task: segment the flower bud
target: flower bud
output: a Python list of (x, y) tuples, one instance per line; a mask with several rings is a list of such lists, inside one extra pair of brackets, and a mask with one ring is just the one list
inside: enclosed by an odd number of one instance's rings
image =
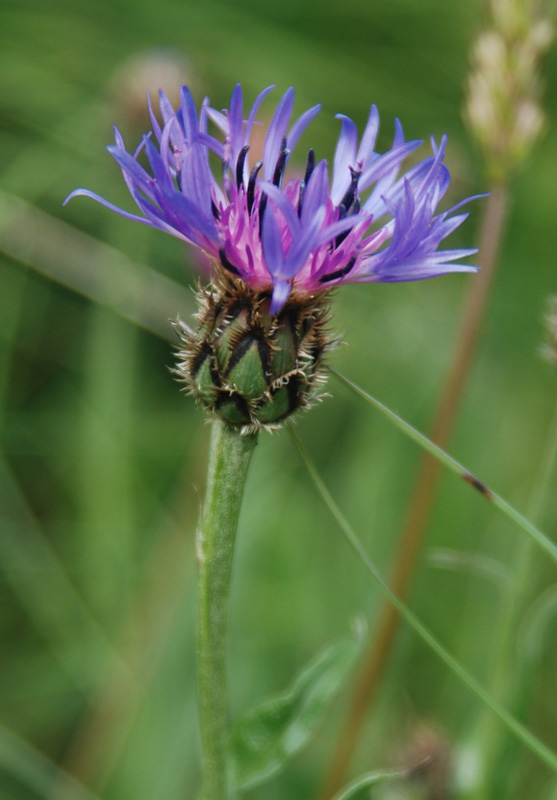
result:
[(256, 292), (239, 279), (220, 278), (198, 292), (199, 313), (197, 330), (192, 330), (180, 320), (175, 323), (181, 342), (175, 372), (201, 404), (213, 414), (246, 433), (262, 428), (275, 429), (281, 422), (300, 408), (306, 407), (319, 398), (319, 389), (325, 381), (323, 355), (335, 344), (326, 328), (329, 317), (327, 300), (324, 293), (298, 295), (294, 291), (277, 314), (270, 313), (272, 291)]

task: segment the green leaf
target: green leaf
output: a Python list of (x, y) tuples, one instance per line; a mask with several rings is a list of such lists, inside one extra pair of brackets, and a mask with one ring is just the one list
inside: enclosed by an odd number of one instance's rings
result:
[(230, 762), (232, 781), (237, 789), (246, 789), (259, 784), (272, 777), (282, 769), (288, 759), (306, 744), (321, 721), (328, 705), (354, 662), (359, 646), (356, 641), (343, 641), (329, 648), (312, 661), (298, 676), (289, 690), (271, 697), (242, 717), (232, 732), (230, 743)]
[(380, 783), (390, 780), (394, 778), (402, 777), (408, 774), (407, 770), (401, 771), (378, 771), (370, 772), (354, 780), (344, 788), (335, 796), (333, 800), (368, 800), (369, 796), (369, 788)]

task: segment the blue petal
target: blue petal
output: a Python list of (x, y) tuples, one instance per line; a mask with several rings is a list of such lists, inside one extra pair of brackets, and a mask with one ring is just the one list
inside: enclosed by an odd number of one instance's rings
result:
[(186, 138), (188, 144), (192, 144), (198, 137), (198, 120), (196, 106), (189, 88), (185, 84), (180, 88), (181, 106), (181, 110), (183, 117), (183, 121)]
[(281, 276), (284, 264), (284, 254), (282, 244), (281, 232), (272, 207), (266, 209), (263, 221), (261, 241), (265, 263), (268, 271), (271, 276)]
[(338, 113), (335, 118), (343, 120), (340, 134), (335, 153), (333, 171), (333, 184), (331, 192), (331, 198), (334, 204), (338, 205), (342, 199), (351, 182), (351, 175), (349, 167), (355, 167), (356, 163), (357, 135), (357, 129), (355, 123), (348, 117)]
[(234, 90), (231, 98), (229, 114), (229, 130), (230, 144), (232, 156), (232, 164), (235, 166), (240, 151), (243, 145), (243, 99), (241, 86), (238, 82)]
[(273, 184), (265, 181), (259, 181), (258, 185), (273, 201), (284, 218), (293, 237), (300, 231), (300, 222), (296, 213), (292, 205), (284, 193), (277, 187)]
[(117, 147), (108, 145), (107, 149), (122, 169), (131, 179), (136, 186), (152, 198), (154, 180), (138, 163), (131, 155)]
[(266, 136), (263, 151), (263, 176), (266, 181), (272, 178), (280, 152), (282, 141), (285, 138), (287, 126), (292, 112), (294, 100), (294, 90), (291, 86), (283, 96), (277, 107)]
[(204, 216), (198, 207), (182, 194), (175, 191), (170, 192), (161, 187), (157, 194), (157, 199), (164, 213), (164, 218), (172, 227), (181, 232), (189, 239), (200, 247), (206, 247), (207, 241), (218, 244), (218, 236), (212, 216)]
[(366, 166), (366, 162), (373, 153), (376, 139), (379, 127), (379, 114), (376, 106), (372, 104), (366, 126), (357, 155), (357, 162), (363, 162), (364, 169)]
[(316, 213), (310, 223), (303, 228), (299, 236), (295, 238), (285, 259), (283, 270), (279, 275), (283, 278), (293, 278), (302, 268), (312, 252), (318, 247), (320, 232), (325, 216), (325, 208), (323, 205)]
[(152, 106), (150, 93), (148, 90), (147, 94), (148, 108), (152, 127), (159, 142), (161, 137), (161, 128), (155, 115)]
[(182, 159), (181, 187), (183, 195), (190, 201), (199, 208), (202, 215), (207, 218), (212, 218), (211, 203), (211, 177), (207, 157), (207, 150), (197, 140), (192, 146), (188, 148)]
[(314, 168), (305, 190), (303, 200), (301, 219), (303, 225), (307, 225), (321, 207), (325, 206), (329, 196), (328, 187), (327, 161), (323, 160)]
[(128, 219), (146, 224), (151, 226), (151, 222), (144, 218), (127, 212), (106, 200), (99, 195), (89, 190), (80, 188), (73, 191), (67, 196), (63, 203), (64, 206), (76, 196), (83, 196), (88, 197), (94, 200), (109, 209)]
[(278, 313), (282, 308), (286, 302), (291, 292), (291, 284), (287, 281), (279, 281), (274, 284), (270, 309), (270, 313), (273, 315)]
[(251, 129), (255, 121), (255, 117), (262, 101), (275, 86), (271, 85), (263, 90), (256, 99), (250, 111), (246, 125), (244, 137), (244, 145), (249, 143), (250, 133), (251, 135)]

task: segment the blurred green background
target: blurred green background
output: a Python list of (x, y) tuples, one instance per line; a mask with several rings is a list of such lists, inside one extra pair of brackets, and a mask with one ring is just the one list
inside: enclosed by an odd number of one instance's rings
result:
[[(190, 83), (199, 102), (206, 93), (217, 108), (226, 105), (235, 82), (241, 81), (249, 103), (265, 85), (296, 86), (298, 113), (320, 101), (324, 107), (307, 136), (319, 157), (332, 157), (342, 111), (363, 126), (374, 101), (382, 118), (380, 146), (388, 149), (397, 115), (410, 139), (449, 134), (448, 163), (454, 178), (445, 207), (486, 187), (461, 117), (470, 46), (486, 18), (483, 3), (439, 0), (375, 2), (237, 1), (2, 0), (0, 11), (0, 390), (3, 451), (0, 467), (0, 800), (171, 800), (194, 797), (200, 781), (194, 667), (194, 531), (204, 484), (209, 429), (192, 400), (180, 393), (167, 368), (172, 362), (170, 317), (192, 313), (195, 260), (179, 241), (118, 217), (83, 197), (62, 208), (67, 193), (82, 185), (132, 210), (119, 170), (104, 149), (116, 122), (131, 149), (149, 127), (144, 89)], [(230, 631), (230, 691), (233, 718), (266, 694), (286, 687), (297, 669), (363, 618), (371, 630), (382, 598), (321, 504), (287, 433), (261, 437), (242, 512), (233, 586)], [(555, 374), (537, 357), (545, 298), (556, 291), (557, 132), (552, 125), (514, 184), (509, 225), (489, 312), (450, 451), (521, 510), (525, 510), (536, 482), (556, 395)], [(335, 298), (335, 326), (349, 345), (334, 352), (330, 362), (421, 429), (427, 429), (451, 357), (460, 309), (473, 276), (457, 275), (421, 283), (346, 287)], [(498, 695), (506, 676), (494, 673), (502, 601), (500, 581), (486, 577), (486, 564), (504, 571), (523, 536), (464, 483), (444, 477), (409, 604), (470, 670)], [(299, 421), (297, 430), (372, 557), (387, 575), (420, 455), (415, 446), (331, 377), (329, 399)], [(403, 765), (418, 730), (434, 731), (471, 782), (491, 724), (482, 707), (409, 630), (403, 627), (353, 769)], [(334, 745), (349, 692), (340, 694), (317, 738), (278, 779), (248, 794), (254, 800), (304, 800), (315, 796)], [(557, 652), (554, 632), (531, 613), (541, 632), (526, 720), (539, 737), (555, 746)], [(548, 770), (519, 747), (516, 798), (556, 797)], [(482, 205), (480, 200), (450, 244), (464, 248), (476, 240)], [(533, 600), (551, 590), (551, 565), (541, 556), (534, 565)], [(375, 797), (432, 799), (422, 787), (401, 782)], [(557, 492), (548, 491), (538, 524), (555, 537)], [(557, 86), (557, 57), (553, 49), (545, 63), (546, 85)], [(550, 123), (557, 118), (557, 95), (548, 92), (545, 101)], [(439, 567), (448, 549), (458, 570)]]

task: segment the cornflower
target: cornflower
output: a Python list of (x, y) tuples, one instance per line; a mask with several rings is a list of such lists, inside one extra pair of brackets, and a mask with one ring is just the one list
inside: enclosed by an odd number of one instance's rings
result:
[[(266, 133), (261, 159), (250, 165), (250, 141), (260, 105), (273, 87), (262, 90), (245, 119), (240, 84), (233, 90), (229, 108), (219, 112), (204, 99), (199, 114), (187, 85), (181, 88), (181, 106), (176, 112), (162, 90), (158, 96), (162, 125), (149, 104), (152, 129), (133, 154), (127, 153), (122, 136), (115, 127), (115, 144), (107, 148), (120, 167), (129, 190), (143, 216), (124, 211), (88, 189), (78, 189), (68, 196), (86, 195), (127, 218), (163, 230), (201, 249), (214, 263), (212, 282), (200, 291), (199, 325), (195, 332), (178, 319), (176, 325), (183, 344), (176, 371), (206, 408), (245, 432), (276, 425), (299, 407), (310, 403), (324, 379), (323, 355), (334, 343), (326, 329), (329, 291), (343, 284), (359, 282), (392, 282), (418, 280), (452, 272), (474, 272), (477, 267), (455, 262), (476, 252), (472, 249), (439, 250), (440, 243), (462, 223), (468, 214), (455, 212), (470, 199), (436, 215), (437, 206), (449, 187), (450, 175), (444, 161), (447, 137), (443, 136), (438, 147), (432, 138), (433, 153), (399, 177), (402, 162), (423, 143), (418, 140), (406, 141), (398, 119), (391, 149), (381, 154), (375, 151), (380, 116), (373, 105), (360, 142), (355, 122), (340, 113), (341, 127), (330, 180), (327, 160), (317, 161), (313, 149), (308, 150), (304, 175), (285, 180), (288, 163), (302, 133), (320, 110), (319, 104), (309, 109), (290, 126), (295, 92), (290, 87), (279, 102)], [(222, 165), (222, 175), (216, 177), (210, 164), (217, 158)], [(208, 131), (212, 121), (218, 135)], [(145, 157), (148, 170), (139, 162)]]

